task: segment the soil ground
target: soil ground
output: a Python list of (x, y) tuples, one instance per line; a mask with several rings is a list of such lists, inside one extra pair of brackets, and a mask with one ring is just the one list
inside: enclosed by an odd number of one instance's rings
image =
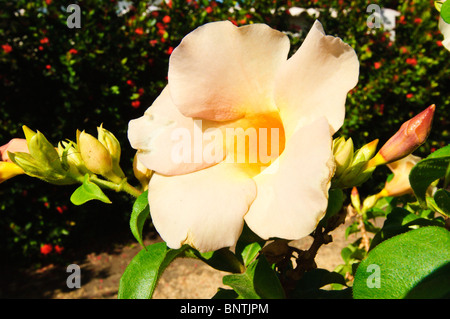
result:
[[(81, 288), (69, 289), (66, 284), (66, 280), (70, 273), (66, 272), (66, 266), (49, 264), (39, 269), (13, 269), (3, 266), (0, 290), (0, 298), (79, 299), (116, 299), (120, 278), (131, 259), (142, 249), (135, 241), (127, 241), (101, 250), (97, 249), (87, 253), (79, 259), (74, 259), (72, 263), (79, 265), (81, 269)], [(172, 262), (163, 274), (154, 295), (155, 299), (209, 299), (214, 295), (219, 287), (225, 287), (222, 283), (222, 276), (227, 274), (211, 268), (198, 260), (183, 258), (179, 258)], [(333, 242), (321, 247), (316, 258), (317, 267), (332, 270), (343, 262), (340, 255), (341, 249), (356, 239), (351, 237), (345, 240), (345, 230), (351, 221), (347, 221), (332, 233), (333, 237)], [(307, 249), (311, 242), (310, 237), (293, 243), (297, 247), (301, 249)], [(146, 245), (162, 240), (156, 235), (143, 240)]]

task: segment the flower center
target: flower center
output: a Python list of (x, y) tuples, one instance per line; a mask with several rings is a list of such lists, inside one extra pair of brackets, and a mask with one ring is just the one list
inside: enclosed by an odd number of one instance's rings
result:
[(242, 165), (245, 170), (252, 176), (257, 175), (279, 157), (283, 151), (285, 146), (285, 134), (283, 125), (280, 117), (277, 111), (252, 115), (236, 121), (225, 127), (225, 131), (227, 155), (226, 161)]

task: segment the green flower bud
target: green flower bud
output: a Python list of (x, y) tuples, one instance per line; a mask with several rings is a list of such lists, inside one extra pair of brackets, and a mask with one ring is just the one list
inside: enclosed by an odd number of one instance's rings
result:
[(366, 181), (370, 178), (375, 168), (367, 168), (367, 164), (374, 154), (378, 143), (378, 138), (360, 148), (353, 154), (351, 162), (340, 175), (335, 175), (333, 182), (333, 187), (347, 188), (360, 185)]
[(350, 137), (346, 142), (344, 137), (337, 138), (333, 142), (333, 152), (335, 160), (336, 166), (335, 176), (340, 176), (347, 168), (353, 159), (354, 148), (352, 139)]
[(58, 144), (57, 150), (60, 157), (63, 168), (71, 173), (72, 175), (83, 176), (87, 173), (89, 173), (88, 169), (85, 166), (80, 153), (77, 148), (77, 145), (71, 141), (67, 142), (63, 141)]
[(123, 178), (125, 176), (119, 164), (120, 160), (121, 152), (121, 147), (119, 142), (115, 136), (109, 131), (103, 128), (102, 123), (98, 129), (98, 139), (102, 144), (108, 151), (110, 155), (112, 160), (113, 170), (115, 174)]
[(27, 175), (41, 179), (49, 183), (57, 185), (67, 185), (76, 183), (76, 181), (72, 178), (63, 170), (55, 170), (49, 166), (43, 165), (34, 158), (31, 154), (18, 152), (16, 153), (10, 153), (10, 158), (12, 162), (19, 166)]
[(30, 154), (39, 165), (43, 168), (47, 170), (53, 170), (61, 174), (64, 174), (59, 155), (57, 151), (53, 145), (49, 142), (41, 132), (37, 131), (36, 133), (32, 134), (28, 128), (24, 129), (24, 131), (27, 138), (28, 149)]
[(376, 139), (375, 140), (365, 145), (359, 149), (355, 152), (353, 162), (352, 160), (352, 165), (356, 165), (363, 162), (365, 163), (371, 159), (375, 153), (379, 141), (380, 140)]
[(363, 203), (361, 211), (363, 214), (367, 212), (369, 209), (373, 208), (380, 197), (379, 194), (375, 194), (368, 197), (363, 201)]

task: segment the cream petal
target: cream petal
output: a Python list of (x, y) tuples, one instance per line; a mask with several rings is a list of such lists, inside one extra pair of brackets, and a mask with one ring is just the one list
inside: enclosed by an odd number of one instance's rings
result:
[(276, 110), (273, 94), (275, 83), (275, 75), (281, 65), (286, 61), (290, 45), (288, 37), (282, 33), (262, 24), (254, 24), (240, 27), (236, 27), (230, 21), (221, 21), (206, 24), (196, 29), (185, 37), (171, 55), (169, 64), (168, 81), (171, 88), (171, 94), (175, 104), (183, 115), (187, 116), (219, 121), (226, 121), (242, 118), (245, 114)]
[(307, 125), (322, 116), (326, 116), (335, 133), (342, 126), (345, 114), (345, 103), (347, 92), (356, 85), (359, 73), (359, 62), (355, 51), (340, 39), (332, 36), (326, 36), (320, 22), (316, 21), (299, 49), (283, 66), (277, 75), (275, 97), (285, 129), (287, 139), (291, 136), (298, 126)]
[(180, 247), (184, 244), (188, 244), (203, 252), (216, 250), (225, 247), (230, 247), (235, 244), (242, 230), (244, 216), (256, 195), (256, 187), (254, 181), (234, 165), (223, 162), (212, 167), (189, 174), (171, 177), (155, 174), (149, 184), (149, 205), (154, 226), (168, 246), (175, 249)]
[(254, 177), (257, 187), (257, 196), (245, 218), (248, 225), (256, 234), (265, 239), (273, 237), (295, 240), (306, 236), (314, 230), (327, 208), (328, 192), (332, 175), (334, 171), (334, 162), (331, 149), (332, 141), (329, 124), (323, 116), (314, 122), (297, 130), (287, 142), (284, 151), (274, 163), (260, 174)]
[[(224, 152), (223, 139), (214, 139), (212, 133), (216, 131), (212, 122), (196, 120), (183, 116), (172, 102), (168, 85), (143, 116), (137, 119), (130, 121), (128, 131), (128, 138), (132, 147), (138, 150), (137, 156), (139, 161), (147, 168), (164, 175), (178, 175), (193, 172), (214, 165), (222, 160), (225, 156)], [(214, 153), (218, 156), (205, 156), (205, 148), (212, 149), (216, 146), (223, 151)], [(218, 134), (222, 134), (218, 128)]]

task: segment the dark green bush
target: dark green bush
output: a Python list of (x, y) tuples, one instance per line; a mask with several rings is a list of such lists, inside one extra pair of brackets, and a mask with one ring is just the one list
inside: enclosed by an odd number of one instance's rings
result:
[[(0, 10), (0, 93), (0, 145), (15, 137), (23, 137), (22, 125), (41, 131), (54, 144), (65, 138), (75, 139), (75, 130), (80, 129), (95, 134), (97, 126), (101, 124), (116, 135), (123, 145), (122, 165), (131, 177), (131, 162), (134, 154), (126, 138), (127, 122), (141, 115), (165, 86), (170, 53), (187, 33), (206, 22), (229, 19), (238, 25), (250, 23), (265, 23), (276, 29), (287, 32), (292, 42), (292, 53), (300, 46), (315, 18), (307, 15), (303, 21), (303, 27), (297, 28), (290, 23), (291, 17), (287, 9), (292, 6), (321, 9), (320, 20), (328, 34), (339, 36), (356, 50), (361, 63), (359, 84), (349, 95), (347, 102), (347, 120), (339, 133), (353, 138), (357, 147), (379, 137), (381, 146), (399, 127), (405, 121), (431, 104), (437, 105), (434, 127), (428, 142), (417, 152), (425, 154), (431, 149), (448, 143), (449, 101), (446, 88), (450, 86), (449, 52), (439, 45), (441, 38), (437, 25), (438, 15), (431, 3), (422, 1), (380, 1), (379, 6), (398, 10), (395, 42), (391, 42), (386, 29), (368, 29), (366, 8), (371, 1), (253, 1), (213, 1), (177, 0), (159, 3), (159, 11), (148, 11), (148, 1), (133, 1), (133, 8), (122, 14), (118, 14), (117, 1), (79, 1), (81, 12), (81, 28), (68, 28), (66, 21), (70, 14), (66, 9), (71, 2), (63, 1), (3, 1)], [(69, 248), (87, 244), (103, 231), (127, 230), (127, 220), (131, 205), (130, 199), (118, 195), (113, 209), (104, 204), (75, 207), (68, 200), (73, 187), (56, 187), (22, 176), (0, 185), (1, 211), (0, 221), (2, 250), (20, 256), (35, 256), (40, 254), (40, 246), (48, 243)], [(334, 18), (328, 8), (335, 8), (338, 16)], [(369, 185), (375, 188), (384, 176)], [(241, 9), (229, 10), (238, 3)], [(109, 220), (112, 226), (104, 226), (105, 220)], [(114, 229), (114, 221), (121, 225)]]

